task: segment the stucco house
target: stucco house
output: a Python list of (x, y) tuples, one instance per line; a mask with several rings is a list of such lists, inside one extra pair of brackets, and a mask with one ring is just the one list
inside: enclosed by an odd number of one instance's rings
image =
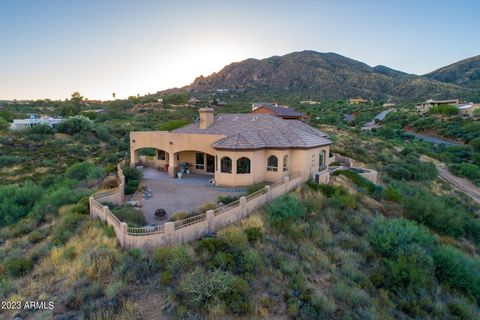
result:
[(324, 133), (298, 120), (286, 120), (271, 114), (215, 114), (212, 108), (201, 108), (199, 121), (169, 132), (165, 131), (142, 131), (130, 133), (130, 142), (131, 166), (140, 163), (139, 150), (146, 148), (153, 148), (157, 150), (153, 165), (166, 170), (173, 179), (182, 163), (189, 163), (191, 173), (209, 174), (218, 186), (246, 186), (262, 182), (275, 182), (290, 174), (299, 173), (305, 180), (319, 172), (328, 174), (327, 167), (332, 160), (329, 155), (331, 142)]

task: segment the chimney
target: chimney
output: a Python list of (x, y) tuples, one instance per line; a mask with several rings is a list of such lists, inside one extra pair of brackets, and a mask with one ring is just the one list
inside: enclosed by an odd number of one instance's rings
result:
[(207, 129), (214, 121), (214, 109), (212, 108), (201, 108), (199, 109), (200, 121), (199, 128), (202, 129)]

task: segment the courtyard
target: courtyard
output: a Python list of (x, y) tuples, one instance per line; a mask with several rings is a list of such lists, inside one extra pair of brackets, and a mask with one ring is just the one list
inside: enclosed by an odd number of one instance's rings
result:
[[(240, 188), (235, 189), (215, 188), (209, 181), (213, 176), (209, 175), (193, 174), (186, 175), (181, 179), (171, 179), (168, 174), (155, 168), (145, 167), (143, 173), (142, 185), (150, 190), (152, 194), (152, 198), (141, 198), (142, 207), (140, 209), (144, 214), (148, 224), (157, 224), (165, 222), (171, 216), (176, 212), (183, 211), (189, 212), (198, 208), (207, 203), (216, 203), (218, 196), (239, 196), (243, 194)], [(155, 218), (154, 214), (155, 210), (160, 208), (165, 209), (168, 217), (161, 220)]]

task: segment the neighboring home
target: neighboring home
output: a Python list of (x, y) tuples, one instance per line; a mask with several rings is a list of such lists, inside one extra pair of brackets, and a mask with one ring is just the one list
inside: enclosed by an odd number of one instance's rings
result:
[(219, 93), (225, 93), (229, 92), (229, 89), (227, 88), (219, 88), (215, 90)]
[(356, 114), (352, 113), (354, 114), (344, 114), (343, 116), (343, 120), (349, 123), (349, 124), (353, 124), (351, 123), (355, 122), (356, 118)]
[(383, 106), (385, 108), (390, 108), (395, 107), (395, 103), (384, 103)]
[(101, 108), (102, 109), (90, 109), (81, 111), (81, 113), (92, 113), (101, 114), (105, 113), (105, 109)]
[(424, 102), (423, 102), (416, 106), (416, 109), (421, 112), (428, 112), (432, 107), (436, 107), (442, 105), (456, 105), (460, 104), (460, 100), (459, 99), (441, 100), (436, 100), (430, 99)]
[(251, 114), (270, 114), (281, 118), (287, 120), (298, 120), (303, 121), (307, 123), (309, 122), (309, 116), (302, 113), (296, 111), (286, 106), (279, 106), (276, 104), (268, 104), (270, 105), (264, 104), (266, 105), (256, 106), (252, 105), (252, 109)]
[(331, 142), (324, 133), (300, 121), (294, 120), (285, 120), (272, 114), (224, 114), (214, 115), (214, 109), (201, 107), (199, 121), (169, 132), (161, 131), (130, 132), (130, 143), (131, 165), (139, 163), (139, 150), (145, 148), (157, 148), (156, 166), (167, 170), (170, 177), (174, 178), (182, 164), (189, 163), (191, 173), (212, 175), (213, 182), (219, 186), (247, 186), (264, 182), (276, 182), (291, 174), (299, 174), (306, 180), (316, 173), (328, 174), (327, 166), (331, 162), (330, 153)]
[(192, 104), (196, 104), (200, 102), (200, 100), (194, 97), (191, 97), (188, 101), (188, 103)]
[(381, 112), (374, 117), (373, 120), (364, 124), (361, 129), (363, 131), (372, 131), (372, 129), (378, 129), (382, 127), (379, 123), (384, 121), (385, 118), (388, 114), (389, 113), (393, 111), (393, 109), (389, 109)]
[(434, 100), (430, 99), (424, 102), (423, 102), (416, 106), (416, 109), (421, 112), (427, 112), (433, 107), (444, 105), (452, 105), (458, 109), (458, 114), (467, 117), (474, 117), (474, 111), (480, 107), (480, 104), (462, 102), (460, 99), (442, 100)]
[(46, 124), (53, 128), (54, 128), (60, 123), (64, 121), (65, 121), (65, 119), (59, 118), (54, 118), (45, 116), (41, 116), (33, 114), (29, 116), (31, 117), (30, 118), (24, 119), (14, 119), (13, 122), (10, 127), (13, 131), (14, 130), (24, 129), (36, 126), (40, 124)]
[(468, 103), (470, 104), (461, 104), (457, 105), (457, 107), (459, 110), (459, 115), (461, 115), (467, 117), (473, 117), (474, 115), (474, 111), (478, 109), (480, 109), (480, 104)]
[(300, 101), (300, 104), (314, 105), (321, 104), (321, 102), (320, 101), (310, 100), (306, 100), (304, 101)]
[(367, 103), (370, 101), (360, 98), (350, 98), (349, 101), (350, 104), (360, 104)]

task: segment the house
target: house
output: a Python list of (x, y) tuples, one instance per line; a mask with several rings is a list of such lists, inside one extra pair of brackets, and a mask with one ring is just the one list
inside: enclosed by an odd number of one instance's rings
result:
[(395, 103), (384, 103), (382, 106), (385, 108), (391, 108), (395, 107)]
[(327, 165), (331, 162), (330, 153), (331, 142), (324, 133), (298, 120), (287, 120), (271, 114), (223, 114), (215, 115), (213, 108), (200, 108), (199, 121), (169, 132), (165, 131), (130, 132), (130, 142), (131, 166), (140, 163), (139, 150), (146, 148), (157, 148), (156, 166), (165, 169), (170, 177), (174, 178), (181, 164), (188, 163), (192, 173), (211, 175), (216, 185), (230, 187), (247, 186), (263, 182), (276, 182), (291, 174), (299, 174), (306, 180), (316, 173), (328, 175)]
[(459, 115), (466, 117), (473, 117), (474, 115), (475, 110), (480, 109), (480, 104), (468, 103), (470, 104), (461, 104), (457, 105), (457, 107), (459, 110)]
[(53, 128), (54, 128), (60, 123), (64, 121), (65, 121), (65, 119), (59, 118), (54, 118), (45, 116), (41, 116), (34, 114), (30, 114), (30, 118), (24, 119), (14, 119), (12, 125), (11, 123), (10, 129), (15, 130), (25, 129), (28, 128), (36, 126), (40, 124), (46, 124)]
[(416, 106), (416, 109), (421, 112), (428, 112), (432, 107), (436, 107), (442, 105), (456, 105), (460, 104), (460, 100), (459, 99), (441, 100), (436, 100), (430, 99), (424, 102), (423, 102)]
[(360, 104), (367, 103), (370, 101), (357, 97), (359, 98), (350, 98), (349, 101), (350, 104)]
[(270, 114), (282, 118), (286, 120), (298, 120), (303, 121), (309, 123), (309, 116), (302, 113), (296, 111), (286, 106), (279, 106), (276, 104), (252, 104), (252, 109), (251, 114)]
[(194, 97), (191, 97), (188, 101), (189, 104), (196, 104), (200, 102), (200, 100)]
[(350, 114), (343, 114), (343, 120), (350, 124), (354, 123), (356, 119), (356, 114), (354, 113)]

